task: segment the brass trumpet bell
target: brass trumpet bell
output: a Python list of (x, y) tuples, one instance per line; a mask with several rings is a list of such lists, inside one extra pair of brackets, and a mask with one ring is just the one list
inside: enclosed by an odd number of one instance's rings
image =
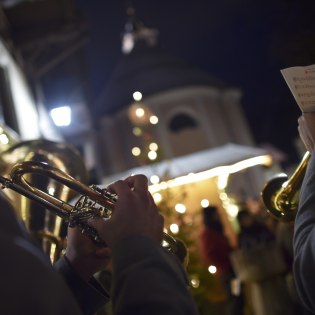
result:
[[(46, 163), (60, 169), (83, 182), (87, 182), (87, 173), (83, 159), (77, 149), (67, 144), (50, 141), (42, 139), (14, 143), (0, 153), (0, 174), (5, 177), (9, 177), (11, 171), (14, 166), (27, 161), (38, 161)], [(46, 211), (44, 205), (41, 205), (22, 195), (17, 193), (13, 190), (4, 190), (4, 193), (7, 195), (18, 215), (24, 222), (26, 227), (29, 231), (38, 241), (43, 248), (44, 252), (54, 261), (60, 256), (63, 245), (63, 240), (66, 235), (66, 231), (64, 223), (61, 218), (50, 211)], [(43, 191), (48, 192), (56, 198), (61, 198), (64, 200), (71, 200), (74, 196), (74, 192), (67, 187), (52, 179), (34, 172), (30, 172), (22, 177), (35, 187), (39, 187)]]
[(287, 222), (294, 221), (296, 214), (298, 210), (299, 200), (299, 194), (300, 190), (305, 174), (309, 159), (310, 159), (310, 153), (306, 152), (302, 160), (295, 171), (289, 179), (287, 175), (283, 174), (278, 175), (266, 183), (261, 193), (262, 200), (268, 212), (279, 221)]

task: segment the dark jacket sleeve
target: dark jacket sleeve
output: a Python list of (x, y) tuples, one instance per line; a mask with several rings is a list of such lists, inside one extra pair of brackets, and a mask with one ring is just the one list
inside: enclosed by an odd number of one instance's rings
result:
[(198, 313), (189, 289), (186, 274), (184, 270), (175, 256), (148, 238), (139, 236), (134, 236), (119, 242), (112, 252), (113, 270), (112, 296), (113, 310), (114, 315), (128, 315), (132, 314), (143, 315), (173, 315), (182, 314), (193, 315)]
[(71, 291), (78, 303), (82, 311), (86, 315), (92, 315), (100, 308), (109, 301), (109, 297), (102, 286), (97, 280), (93, 278), (88, 282), (86, 282), (79, 277), (73, 269), (70, 263), (64, 255), (55, 263), (54, 267), (63, 277)]
[(294, 272), (294, 276), (298, 293), (301, 301), (308, 310), (315, 313), (315, 243), (315, 154), (313, 154), (307, 168), (300, 194), (299, 207), (295, 222), (294, 235), (294, 267), (293, 265)]

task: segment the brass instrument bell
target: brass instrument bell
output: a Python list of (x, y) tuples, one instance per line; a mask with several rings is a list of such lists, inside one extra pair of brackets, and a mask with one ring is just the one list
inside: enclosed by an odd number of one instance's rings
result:
[(294, 221), (296, 214), (298, 210), (299, 198), (299, 194), (300, 190), (305, 174), (306, 170), (311, 154), (307, 151), (304, 156), (297, 168), (290, 178), (285, 174), (281, 174), (273, 178), (266, 183), (261, 193), (262, 199), (265, 206), (270, 214), (278, 220), (286, 222)]
[[(9, 176), (11, 169), (16, 165), (28, 161), (38, 161), (48, 163), (48, 164), (64, 171), (83, 182), (87, 182), (87, 172), (84, 163), (79, 152), (73, 147), (67, 144), (50, 141), (41, 139), (43, 140), (34, 140), (18, 142), (13, 144), (8, 148), (0, 153), (0, 174), (4, 176)], [(45, 211), (41, 205), (12, 190), (4, 190), (4, 193), (7, 195), (18, 215), (24, 222), (30, 233), (34, 235), (52, 261), (58, 259), (63, 248), (63, 240), (66, 235), (66, 230), (61, 217), (56, 215), (50, 211)], [(24, 175), (28, 182), (46, 192), (48, 192), (56, 198), (61, 198), (64, 200), (71, 200), (74, 196), (74, 192), (67, 187), (52, 179), (37, 173), (29, 173)]]

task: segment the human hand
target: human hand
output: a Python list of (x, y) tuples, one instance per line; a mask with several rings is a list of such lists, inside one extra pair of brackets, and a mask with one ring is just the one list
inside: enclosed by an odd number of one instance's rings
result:
[(71, 265), (74, 269), (80, 276), (83, 280), (87, 281), (97, 272), (108, 268), (110, 264), (110, 260), (111, 250), (107, 247), (103, 245), (97, 244), (91, 240), (88, 236), (81, 233), (80, 229), (76, 227), (74, 228), (68, 227), (66, 255)]
[(148, 181), (146, 176), (140, 174), (138, 175), (130, 176), (124, 180), (120, 180), (108, 186), (108, 190), (112, 193), (117, 194), (118, 198), (113, 212), (111, 218), (105, 220), (100, 218), (93, 219), (89, 220), (89, 224), (97, 230), (101, 238), (107, 243), (110, 248), (113, 248), (118, 241), (133, 235), (141, 235), (152, 239), (157, 242), (161, 243), (163, 232), (164, 219), (162, 215), (160, 214), (148, 189)]
[(307, 112), (309, 113), (304, 113), (299, 117), (298, 122), (298, 130), (300, 137), (306, 148), (310, 153), (312, 153), (314, 149), (315, 141), (315, 112)]

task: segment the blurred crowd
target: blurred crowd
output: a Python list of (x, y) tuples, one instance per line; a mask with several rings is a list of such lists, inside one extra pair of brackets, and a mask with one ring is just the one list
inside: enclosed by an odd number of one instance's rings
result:
[(298, 300), (292, 275), (293, 253), (293, 235), (294, 229), (293, 222), (281, 222), (273, 218), (266, 210), (259, 200), (251, 200), (240, 205), (236, 221), (238, 227), (237, 238), (237, 245), (232, 244), (227, 234), (219, 209), (215, 206), (210, 206), (202, 209), (204, 227), (200, 235), (200, 244), (201, 258), (206, 265), (214, 265), (216, 269), (216, 275), (219, 279), (225, 294), (223, 309), (224, 314), (231, 315), (246, 315), (307, 314), (302, 308)]

